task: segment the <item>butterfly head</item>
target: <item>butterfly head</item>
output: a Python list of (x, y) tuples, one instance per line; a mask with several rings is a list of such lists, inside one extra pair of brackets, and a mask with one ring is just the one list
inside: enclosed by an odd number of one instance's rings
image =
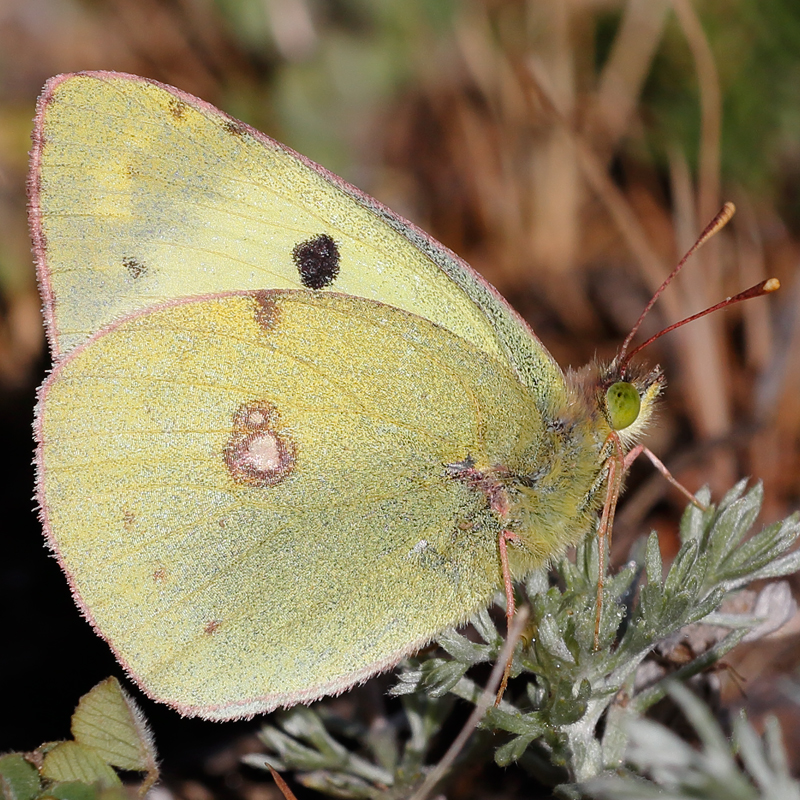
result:
[(664, 389), (665, 383), (664, 375), (660, 367), (648, 369), (640, 365), (627, 365), (621, 368), (615, 359), (606, 369), (601, 369), (597, 389), (597, 402), (606, 419), (611, 430), (617, 432), (623, 444), (629, 446), (638, 441), (646, 429), (651, 418), (658, 397)]

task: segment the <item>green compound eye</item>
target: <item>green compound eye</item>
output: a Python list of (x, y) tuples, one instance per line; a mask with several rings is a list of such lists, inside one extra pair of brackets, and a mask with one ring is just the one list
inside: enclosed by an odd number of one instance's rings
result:
[(611, 425), (614, 430), (622, 430), (635, 422), (640, 412), (641, 402), (639, 394), (634, 385), (628, 382), (618, 381), (611, 385), (606, 392), (606, 399)]

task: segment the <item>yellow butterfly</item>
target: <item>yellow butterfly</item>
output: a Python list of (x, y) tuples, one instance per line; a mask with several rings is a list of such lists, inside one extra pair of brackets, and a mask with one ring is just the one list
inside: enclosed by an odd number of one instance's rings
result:
[(39, 100), (31, 161), (30, 216), (49, 339), (56, 364), (40, 393), (36, 420), (38, 496), (44, 528), (82, 610), (145, 693), (185, 713), (219, 720), (247, 716), (337, 693), (393, 665), (447, 627), (462, 623), (506, 586), (544, 564), (587, 535), (604, 500), (612, 511), (625, 454), (643, 433), (663, 383), (661, 373), (632, 368), (626, 358), (564, 374), (522, 319), (466, 263), (413, 225), (330, 173), (217, 109), (177, 89), (133, 76), (98, 71), (60, 76), (50, 80)]

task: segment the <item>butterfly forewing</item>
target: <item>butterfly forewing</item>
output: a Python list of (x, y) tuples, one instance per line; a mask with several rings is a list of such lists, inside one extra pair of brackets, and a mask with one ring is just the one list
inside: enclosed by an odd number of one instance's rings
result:
[(231, 290), (303, 287), (341, 292), (373, 299), (411, 312), (440, 324), (491, 354), (507, 360), (539, 401), (548, 393), (563, 392), (563, 377), (547, 352), (505, 301), (461, 260), (424, 233), (339, 178), (206, 103), (176, 89), (132, 76), (99, 72), (53, 78), (40, 99), (34, 136), (31, 217), (51, 343), (55, 353), (63, 354), (112, 321), (134, 311), (166, 300)]

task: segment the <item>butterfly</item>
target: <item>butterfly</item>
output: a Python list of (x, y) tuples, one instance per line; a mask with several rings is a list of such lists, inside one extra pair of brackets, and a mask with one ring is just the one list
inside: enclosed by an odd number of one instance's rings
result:
[(513, 584), (587, 536), (602, 506), (609, 525), (627, 461), (645, 431), (664, 383), (662, 371), (633, 365), (628, 355), (565, 373), (505, 300), (460, 258), (410, 223), (331, 173), (197, 98), (152, 80), (110, 72), (87, 72), (53, 77), (38, 100), (30, 172), (30, 223), (54, 369), (40, 390), (35, 423), (38, 504), (45, 533), (82, 611), (144, 692), (185, 714), (220, 720), (249, 716), (344, 691), (417, 651), (445, 628), (462, 623), (504, 589), (511, 608)]

